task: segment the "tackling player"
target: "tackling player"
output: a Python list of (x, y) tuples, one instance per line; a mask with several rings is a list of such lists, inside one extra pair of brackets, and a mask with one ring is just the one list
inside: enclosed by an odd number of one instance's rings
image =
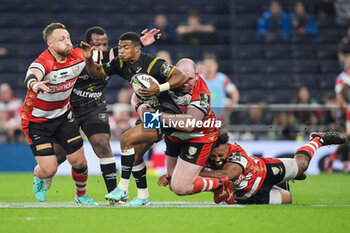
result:
[[(164, 60), (141, 52), (141, 44), (139, 36), (135, 33), (129, 32), (120, 36), (118, 47), (118, 56), (110, 62), (100, 65), (93, 62), (92, 57), (92, 50), (91, 46), (83, 42), (81, 44), (86, 60), (87, 69), (90, 75), (94, 77), (101, 78), (114, 74), (118, 74), (129, 82), (132, 76), (138, 73), (146, 73), (156, 78), (160, 85), (152, 83), (150, 88), (139, 90), (139, 94), (143, 96), (152, 96), (159, 93), (160, 108), (169, 111), (177, 111), (177, 108), (173, 109), (174, 104), (168, 104), (171, 100), (167, 91), (172, 88), (176, 88), (186, 83), (188, 79), (186, 75), (174, 66), (168, 63)], [(120, 141), (121, 145), (122, 162), (122, 177), (117, 188), (110, 193), (106, 195), (107, 199), (118, 201), (128, 199), (128, 191), (129, 179), (132, 172), (137, 184), (138, 192), (138, 196), (127, 205), (135, 206), (150, 205), (151, 201), (147, 187), (146, 176), (146, 167), (142, 158), (145, 148), (149, 148), (153, 143), (161, 138), (161, 134), (157, 129), (143, 130), (142, 124), (138, 124), (123, 134)], [(138, 165), (134, 163), (135, 152), (140, 154), (136, 157), (140, 158)], [(146, 142), (147, 145), (141, 148), (138, 145)]]
[[(294, 179), (307, 170), (310, 161), (318, 148), (326, 145), (337, 144), (342, 144), (346, 142), (346, 138), (342, 135), (333, 132), (319, 133), (313, 133), (309, 136), (311, 141), (297, 150), (293, 159), (285, 158), (258, 158), (247, 155), (243, 148), (235, 144), (228, 143), (229, 138), (226, 132), (220, 132), (215, 148), (212, 152), (208, 160), (207, 169), (201, 171), (200, 176), (207, 177), (216, 177), (227, 176), (232, 182), (230, 185), (233, 189), (217, 190), (214, 194), (214, 200), (216, 203), (225, 202), (231, 204), (235, 203), (244, 204), (292, 204), (291, 192), (275, 186), (282, 182)], [(158, 184), (165, 186), (170, 176), (165, 175), (160, 178)]]
[[(161, 113), (161, 120), (170, 126), (174, 127), (175, 131), (165, 139), (166, 147), (166, 164), (168, 173), (172, 178), (170, 188), (176, 195), (189, 195), (205, 191), (215, 190), (219, 188), (226, 189), (230, 181), (224, 176), (210, 178), (198, 177), (199, 174), (206, 162), (215, 144), (218, 133), (218, 127), (215, 115), (211, 109), (210, 98), (211, 98), (209, 90), (203, 79), (197, 74), (195, 63), (189, 59), (182, 59), (177, 63), (177, 67), (185, 72), (189, 78), (189, 82), (179, 92), (189, 94), (188, 102), (180, 106), (184, 113), (178, 114)], [(207, 127), (203, 122), (210, 122)], [(185, 125), (190, 122), (196, 123), (192, 124)], [(196, 124), (198, 122), (203, 124)]]

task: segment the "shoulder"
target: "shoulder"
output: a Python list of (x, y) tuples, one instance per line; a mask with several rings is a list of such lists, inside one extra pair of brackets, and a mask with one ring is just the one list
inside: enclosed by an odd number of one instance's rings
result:
[(73, 49), (71, 55), (69, 56), (75, 57), (73, 58), (78, 59), (82, 61), (85, 61), (85, 57), (84, 56), (81, 48), (77, 47)]
[(210, 92), (206, 83), (203, 78), (199, 75), (197, 75), (197, 79), (194, 89), (193, 94), (210, 94)]
[(38, 58), (36, 58), (29, 68), (36, 68), (40, 69), (43, 73), (43, 74), (48, 73), (51, 71), (55, 63), (55, 59), (54, 58), (48, 50), (45, 50), (44, 52), (40, 54)]

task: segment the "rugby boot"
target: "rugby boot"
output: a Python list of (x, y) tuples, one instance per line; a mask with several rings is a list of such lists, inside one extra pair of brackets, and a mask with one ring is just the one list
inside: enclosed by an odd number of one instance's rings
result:
[(226, 185), (230, 182), (227, 176), (226, 176), (219, 178), (221, 183), (221, 187), (215, 190), (214, 191), (214, 202), (218, 204), (219, 203), (225, 200), (228, 194), (227, 193), (227, 189), (225, 188), (225, 184)]
[(44, 179), (40, 179), (35, 176), (34, 175), (33, 184), (33, 192), (36, 198), (39, 202), (44, 202), (46, 200), (46, 196), (47, 192), (45, 186), (45, 181)]
[(127, 201), (127, 200), (129, 196), (128, 197), (128, 192), (124, 191), (118, 187), (117, 187), (109, 193), (105, 195), (105, 199), (111, 201), (111, 200), (116, 202), (120, 201), (124, 201), (123, 202)]
[(78, 203), (79, 205), (90, 206), (94, 206), (99, 204), (93, 200), (88, 194), (84, 194), (86, 195), (79, 196), (75, 195), (75, 199), (76, 203)]
[(146, 198), (147, 199), (142, 199), (138, 197), (135, 198), (130, 202), (125, 205), (127, 206), (131, 206), (135, 207), (140, 206), (146, 206), (151, 204), (152, 202), (150, 197)]
[(346, 142), (346, 137), (336, 132), (330, 132), (322, 133), (318, 132), (314, 132), (310, 134), (310, 140), (311, 140), (316, 137), (320, 138), (319, 139), (319, 140), (323, 146), (327, 145), (338, 144), (342, 144)]

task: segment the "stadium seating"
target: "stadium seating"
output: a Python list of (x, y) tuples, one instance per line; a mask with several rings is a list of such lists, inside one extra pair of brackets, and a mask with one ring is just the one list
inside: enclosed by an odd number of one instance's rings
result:
[[(216, 44), (191, 46), (177, 43), (169, 44), (156, 44), (144, 49), (147, 52), (154, 53), (158, 50), (165, 49), (169, 51), (175, 63), (181, 57), (190, 57), (197, 61), (202, 59), (206, 53), (215, 53), (219, 61), (220, 71), (225, 72), (242, 91), (240, 103), (250, 103), (262, 100), (273, 103), (284, 101), (289, 102), (288, 95), (299, 87), (305, 85), (314, 90), (318, 96), (322, 96), (325, 92), (333, 89), (335, 75), (340, 72), (337, 60), (337, 44), (346, 33), (346, 28), (335, 23), (335, 17), (317, 22), (319, 29), (317, 40), (307, 37), (293, 36), (287, 41), (278, 40), (267, 43), (258, 40), (256, 30), (258, 20), (264, 10), (268, 9), (270, 0), (252, 0), (248, 1), (228, 0), (218, 0), (214, 2), (209, 0), (179, 0), (175, 2), (169, 1), (153, 0), (149, 2), (141, 0), (126, 2), (118, 0), (104, 0), (102, 4), (96, 4), (90, 0), (79, 0), (75, 1), (65, 0), (56, 1), (35, 0), (29, 1), (14, 0), (0, 3), (0, 27), (1, 31), (0, 46), (7, 49), (7, 55), (0, 58), (0, 82), (8, 81), (19, 92), (21, 85), (17, 80), (22, 80), (28, 66), (46, 47), (42, 37), (42, 30), (49, 22), (61, 22), (65, 24), (70, 32), (73, 44), (77, 45), (83, 38), (85, 30), (89, 27), (97, 25), (102, 26), (108, 33), (111, 46), (116, 46), (120, 35), (127, 31), (139, 32), (153, 23), (153, 17), (156, 12), (164, 12), (168, 17), (170, 23), (176, 26), (186, 21), (187, 12), (191, 9), (199, 9), (203, 22), (215, 24), (216, 30)], [(117, 82), (110, 81), (107, 96), (117, 92), (121, 85)], [(295, 0), (282, 1), (283, 8), (288, 12), (292, 11)], [(314, 13), (313, 8), (317, 1), (307, 1), (309, 12)], [(116, 96), (110, 96), (108, 102), (113, 102)], [(280, 93), (280, 98), (278, 98), (278, 90), (287, 90)]]

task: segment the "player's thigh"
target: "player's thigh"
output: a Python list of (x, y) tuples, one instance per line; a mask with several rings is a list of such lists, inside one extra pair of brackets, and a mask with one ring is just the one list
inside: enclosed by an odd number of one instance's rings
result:
[(172, 187), (180, 186), (181, 187), (190, 187), (195, 180), (198, 176), (200, 171), (201, 171), (202, 167), (201, 165), (194, 164), (184, 160), (180, 158), (178, 158), (176, 165), (173, 172), (171, 183)]
[(59, 164), (63, 163), (66, 159), (66, 154), (63, 148), (60, 144), (56, 143), (55, 142), (54, 147), (57, 159), (57, 163)]
[(166, 154), (166, 163), (167, 173), (171, 176), (173, 176), (173, 172), (175, 168), (178, 158), (179, 157), (175, 157), (167, 156)]
[(181, 151), (179, 157), (183, 160), (193, 164), (204, 166), (205, 165), (208, 158), (214, 147), (214, 143), (210, 143), (188, 143), (181, 145)]
[(67, 156), (74, 153), (80, 149), (81, 149), (83, 145), (83, 141), (79, 131), (78, 126), (73, 116), (72, 112), (69, 112), (67, 116), (66, 113), (62, 118), (60, 126), (55, 132), (55, 138), (57, 142), (58, 143), (62, 146)]
[(120, 141), (122, 149), (123, 148), (129, 149), (133, 147), (138, 144), (145, 143), (149, 143), (157, 141), (158, 137), (158, 134), (157, 129), (143, 129), (143, 128), (142, 124), (137, 124), (139, 125), (136, 125), (132, 128), (128, 130), (124, 133), (123, 134)]
[(85, 115), (78, 118), (77, 119), (78, 124), (81, 128), (86, 136), (89, 138), (95, 134), (106, 134), (110, 135), (110, 126), (108, 121), (108, 117), (107, 113), (101, 110), (97, 109), (97, 110), (91, 112)]

